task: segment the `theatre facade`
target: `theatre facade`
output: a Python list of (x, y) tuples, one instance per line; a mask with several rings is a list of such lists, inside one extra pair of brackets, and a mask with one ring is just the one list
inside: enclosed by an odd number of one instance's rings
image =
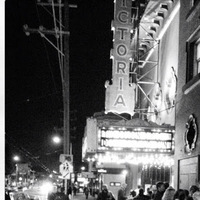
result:
[[(107, 183), (109, 188), (116, 194), (120, 186), (124, 181), (128, 184), (127, 191), (135, 189), (141, 184), (145, 189), (159, 181), (166, 181), (175, 188), (188, 189), (191, 184), (198, 184), (199, 178), (199, 144), (198, 133), (200, 109), (199, 65), (197, 57), (199, 40), (199, 23), (197, 19), (199, 9), (197, 1), (189, 6), (189, 1), (168, 0), (150, 1), (114, 0), (114, 17), (110, 27), (113, 32), (113, 47), (110, 54), (112, 61), (112, 79), (105, 82), (105, 110), (87, 118), (82, 147), (82, 158), (89, 163), (89, 170), (93, 175), (90, 181), (92, 186), (100, 188), (103, 183)], [(193, 70), (189, 67), (192, 62)]]

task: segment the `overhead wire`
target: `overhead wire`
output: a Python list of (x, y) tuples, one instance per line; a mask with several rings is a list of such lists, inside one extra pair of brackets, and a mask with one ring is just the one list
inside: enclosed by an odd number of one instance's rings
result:
[(25, 156), (29, 159), (30, 159), (38, 165), (43, 169), (49, 173), (52, 171), (40, 161), (28, 151), (24, 148), (21, 145), (20, 147), (16, 146), (16, 141), (14, 141), (14, 139), (6, 133), (5, 134), (6, 137), (5, 138), (9, 144), (10, 145), (11, 145)]
[[(52, 0), (52, 9), (53, 15), (54, 25), (56, 36), (57, 47), (60, 51), (58, 36), (59, 38), (58, 33), (56, 21), (55, 11), (54, 0)], [(58, 57), (60, 70), (62, 83), (64, 82), (63, 69), (62, 63), (61, 60), (61, 55), (65, 56), (64, 55), (63, 53), (61, 54), (59, 50), (58, 52)]]
[[(60, 48), (62, 53), (63, 51), (63, 40), (61, 39), (63, 39), (62, 35), (61, 31), (62, 33), (62, 27), (64, 27), (62, 24), (62, 13), (61, 0), (57, 1), (59, 2), (59, 21), (60, 35)], [(63, 69), (64, 63), (63, 58), (65, 57), (61, 56), (61, 64)]]
[[(50, 59), (49, 56), (47, 49), (47, 47), (44, 41), (45, 40), (41, 40), (43, 41), (43, 46), (44, 44), (46, 54), (49, 67), (51, 74), (52, 79), (55, 91), (57, 92), (58, 90), (57, 89), (55, 80), (51, 65)], [(39, 22), (40, 24), (41, 22), (41, 21), (39, 13), (38, 8), (36, 4), (35, 2), (35, 4), (37, 15)]]
[[(42, 8), (49, 14), (53, 17), (52, 13), (47, 9), (46, 8), (45, 6), (41, 5)], [(60, 24), (60, 26), (64, 28), (64, 26), (60, 21), (56, 19), (56, 22)], [(61, 6), (61, 3), (60, 4)]]

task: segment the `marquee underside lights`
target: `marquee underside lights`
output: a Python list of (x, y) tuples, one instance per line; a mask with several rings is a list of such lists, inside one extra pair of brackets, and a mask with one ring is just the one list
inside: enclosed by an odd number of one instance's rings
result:
[(174, 160), (171, 156), (163, 154), (145, 154), (127, 153), (120, 153), (112, 152), (108, 152), (105, 154), (99, 154), (96, 161), (97, 161), (97, 166), (100, 165), (102, 165), (104, 163), (113, 163), (124, 164), (126, 163), (136, 165), (141, 165), (139, 164), (150, 166), (159, 166), (172, 167), (170, 166), (174, 165)]
[[(170, 142), (152, 141), (144, 141), (130, 140), (126, 140), (102, 139), (101, 142), (101, 146), (109, 147), (124, 148), (130, 148), (134, 151), (134, 150), (139, 149), (149, 151), (153, 149), (158, 150), (170, 150), (171, 148), (171, 142), (169, 141)], [(133, 147), (135, 147), (136, 148), (131, 148)]]

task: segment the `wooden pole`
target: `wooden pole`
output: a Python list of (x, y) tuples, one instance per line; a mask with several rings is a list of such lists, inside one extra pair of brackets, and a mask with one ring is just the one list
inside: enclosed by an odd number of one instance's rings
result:
[[(64, 126), (63, 124), (64, 132), (64, 146), (63, 148), (64, 154), (69, 154), (70, 152), (70, 122), (69, 116), (70, 110), (70, 104), (69, 99), (70, 94), (69, 90), (70, 86), (69, 75), (69, 35), (67, 34), (65, 35), (64, 36), (64, 57), (63, 76), (63, 95), (64, 113)], [(69, 32), (69, 7), (68, 0), (64, 0), (64, 22), (65, 26), (64, 27), (65, 31)], [(67, 194), (67, 179), (65, 179), (65, 194)]]

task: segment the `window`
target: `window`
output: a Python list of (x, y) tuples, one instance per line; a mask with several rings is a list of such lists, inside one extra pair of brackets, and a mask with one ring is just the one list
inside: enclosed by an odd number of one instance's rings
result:
[(196, 5), (196, 3), (200, 0), (192, 0), (192, 6)]
[(191, 43), (190, 48), (190, 58), (191, 56), (190, 61), (191, 59), (190, 64), (190, 68), (193, 68), (189, 70), (191, 71), (190, 74), (191, 74), (189, 80), (191, 79), (199, 73), (200, 73), (200, 38), (198, 38), (198, 39)]
[(191, 21), (196, 14), (198, 15), (198, 13), (200, 5), (200, 1), (198, 0), (190, 0), (190, 6), (189, 4), (190, 8), (189, 7), (190, 10), (188, 14), (187, 13), (186, 20), (187, 22)]
[(198, 41), (196, 43), (196, 62), (197, 68), (196, 66), (197, 72), (198, 73), (200, 73), (200, 39), (198, 39)]
[(190, 8), (194, 7), (195, 6), (196, 6), (199, 1), (200, 0), (190, 0)]
[(200, 73), (200, 30), (196, 31), (195, 32), (192, 36), (188, 42), (187, 49), (187, 73), (186, 82), (188, 82), (194, 78), (194, 77)]

